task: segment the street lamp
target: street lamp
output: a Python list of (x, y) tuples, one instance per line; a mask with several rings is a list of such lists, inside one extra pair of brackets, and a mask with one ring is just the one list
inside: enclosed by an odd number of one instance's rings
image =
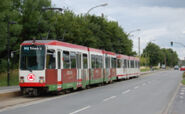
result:
[(103, 3), (105, 4), (101, 4), (93, 7), (89, 9), (85, 15), (88, 15), (90, 11), (98, 7), (104, 7), (108, 5), (108, 3)]
[(63, 11), (63, 9), (61, 8), (54, 8), (46, 7), (42, 7), (42, 10), (54, 10)]
[(9, 49), (10, 45), (9, 47), (10, 43), (10, 33), (9, 29), (10, 25), (16, 24), (16, 22), (11, 21), (10, 22), (8, 18), (7, 31), (7, 44), (8, 56), (7, 69), (7, 84), (9, 87), (10, 83), (10, 47)]
[(127, 33), (128, 36), (132, 36), (131, 33), (141, 31), (141, 29), (137, 29), (133, 30)]
[[(44, 11), (49, 10), (58, 11), (62, 12), (64, 10), (61, 8), (56, 8), (46, 7), (42, 7), (43, 12)], [(50, 32), (50, 28), (47, 34), (46, 38), (47, 40)], [(57, 15), (56, 17), (56, 22), (57, 22)], [(55, 24), (56, 24), (56, 23), (55, 23)]]
[[(132, 35), (131, 34), (131, 33), (139, 31), (141, 31), (141, 29), (137, 29), (133, 30), (127, 33), (128, 37), (130, 36), (134, 36)], [(138, 37), (138, 55), (140, 58), (140, 37)]]

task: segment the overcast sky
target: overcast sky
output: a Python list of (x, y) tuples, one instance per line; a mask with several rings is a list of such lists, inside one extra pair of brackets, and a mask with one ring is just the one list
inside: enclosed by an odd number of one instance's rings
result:
[(129, 38), (132, 39), (134, 44), (133, 51), (134, 49), (137, 53), (138, 51), (138, 37), (142, 38), (141, 39), (141, 51), (146, 47), (147, 43), (151, 41), (156, 44), (163, 48), (171, 48), (176, 51), (177, 51), (178, 54), (180, 59), (184, 59), (185, 55), (185, 47), (184, 47), (175, 43), (173, 47), (170, 46), (170, 41), (179, 42), (184, 44), (185, 46), (185, 0), (52, 0), (52, 4), (56, 7), (67, 8), (73, 11), (77, 14), (83, 13), (84, 14), (92, 7), (100, 4), (107, 3), (108, 3), (108, 6), (104, 7), (100, 7), (92, 10), (89, 14), (94, 14), (98, 16), (100, 16), (102, 13), (110, 20), (118, 21), (119, 25), (121, 25), (125, 32), (129, 33), (129, 32), (137, 29), (141, 29), (141, 31), (133, 32), (132, 34), (133, 36)]

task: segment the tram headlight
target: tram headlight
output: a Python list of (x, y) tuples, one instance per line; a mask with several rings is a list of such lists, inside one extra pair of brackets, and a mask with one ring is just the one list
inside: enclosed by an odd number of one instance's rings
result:
[(39, 77), (39, 81), (40, 83), (44, 83), (44, 77)]
[(24, 83), (24, 77), (22, 75), (20, 78), (20, 83)]

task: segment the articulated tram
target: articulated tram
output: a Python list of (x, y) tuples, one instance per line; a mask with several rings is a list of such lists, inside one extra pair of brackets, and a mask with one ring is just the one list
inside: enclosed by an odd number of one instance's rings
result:
[(139, 58), (118, 54), (111, 52), (103, 50), (91, 48), (87, 47), (54, 40), (34, 40), (32, 41), (25, 41), (21, 44), (20, 49), (20, 60), (19, 79), (19, 83), (21, 90), (24, 95), (30, 95), (37, 96), (39, 93), (44, 92), (59, 91), (71, 89), (84, 88), (91, 85), (105, 83), (109, 83), (115, 80), (128, 79), (133, 77), (137, 77), (140, 75), (139, 64)]

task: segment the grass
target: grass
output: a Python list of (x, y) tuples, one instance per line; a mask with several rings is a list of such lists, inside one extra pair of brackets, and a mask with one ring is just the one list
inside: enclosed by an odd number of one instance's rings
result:
[(150, 68), (148, 67), (141, 67), (140, 70), (142, 72), (150, 71)]
[[(10, 83), (11, 87), (13, 85), (18, 85), (19, 81), (18, 76), (18, 69), (14, 70), (11, 70), (10, 73)], [(7, 72), (2, 72), (4, 73), (0, 73), (0, 86), (7, 86)]]
[(181, 81), (184, 86), (185, 84), (185, 73), (184, 71), (182, 78), (184, 79)]

